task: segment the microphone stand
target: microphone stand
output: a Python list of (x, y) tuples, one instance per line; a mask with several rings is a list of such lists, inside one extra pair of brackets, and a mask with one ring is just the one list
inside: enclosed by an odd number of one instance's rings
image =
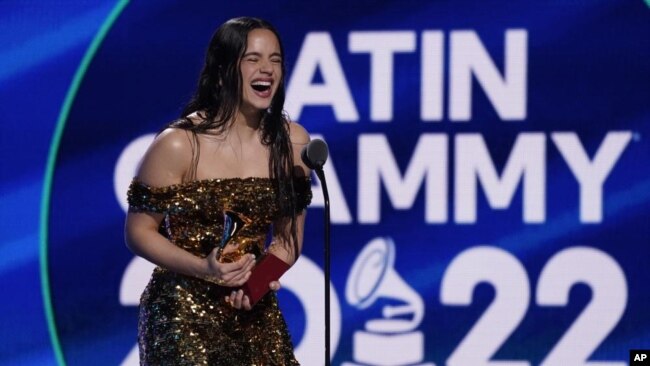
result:
[(330, 366), (331, 362), (330, 355), (330, 322), (330, 279), (331, 275), (330, 254), (330, 206), (328, 190), (323, 168), (328, 156), (328, 148), (326, 143), (320, 139), (315, 139), (308, 143), (301, 151), (301, 158), (307, 167), (313, 169), (321, 182), (324, 200), (324, 272), (325, 318), (325, 365)]
[(325, 317), (325, 365), (330, 366), (331, 362), (330, 357), (330, 312), (330, 279), (331, 275), (330, 254), (330, 207), (329, 196), (325, 176), (321, 165), (314, 169), (316, 174), (321, 182), (324, 199), (324, 263)]

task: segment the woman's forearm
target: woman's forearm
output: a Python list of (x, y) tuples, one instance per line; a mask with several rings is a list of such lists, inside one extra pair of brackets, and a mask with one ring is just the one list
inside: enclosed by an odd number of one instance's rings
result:
[(129, 227), (128, 221), (125, 236), (127, 247), (135, 254), (163, 268), (179, 273), (199, 278), (204, 278), (208, 273), (206, 260), (191, 253), (175, 245), (159, 233), (146, 227)]

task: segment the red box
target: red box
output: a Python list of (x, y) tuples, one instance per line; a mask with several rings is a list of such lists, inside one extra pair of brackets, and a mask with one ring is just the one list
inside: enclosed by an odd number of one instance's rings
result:
[(270, 282), (278, 280), (290, 267), (287, 263), (270, 253), (265, 253), (255, 266), (249, 279), (242, 287), (244, 295), (248, 296), (251, 306), (253, 306), (270, 290), (269, 286)]

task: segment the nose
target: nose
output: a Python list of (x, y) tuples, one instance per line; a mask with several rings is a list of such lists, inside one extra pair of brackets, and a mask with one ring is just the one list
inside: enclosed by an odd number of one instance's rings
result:
[(262, 60), (260, 63), (260, 72), (263, 73), (268, 74), (272, 74), (273, 70), (273, 68), (271, 62), (268, 60)]

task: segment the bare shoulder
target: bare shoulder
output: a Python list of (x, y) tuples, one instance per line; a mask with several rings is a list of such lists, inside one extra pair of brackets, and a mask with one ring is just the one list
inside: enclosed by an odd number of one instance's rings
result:
[(191, 132), (188, 131), (181, 128), (175, 128), (171, 127), (162, 131), (154, 140), (151, 146), (151, 150), (157, 150), (161, 153), (169, 155), (177, 155), (187, 153), (191, 153)]
[(188, 171), (192, 160), (192, 139), (191, 132), (178, 128), (167, 128), (156, 137), (146, 153), (138, 170), (137, 176), (143, 182), (153, 186), (164, 186), (174, 184), (182, 183), (183, 179)]
[(310, 140), (309, 134), (305, 128), (297, 122), (293, 121), (289, 121), (288, 125), (289, 127), (289, 131), (290, 139), (293, 144), (303, 145), (307, 144)]

